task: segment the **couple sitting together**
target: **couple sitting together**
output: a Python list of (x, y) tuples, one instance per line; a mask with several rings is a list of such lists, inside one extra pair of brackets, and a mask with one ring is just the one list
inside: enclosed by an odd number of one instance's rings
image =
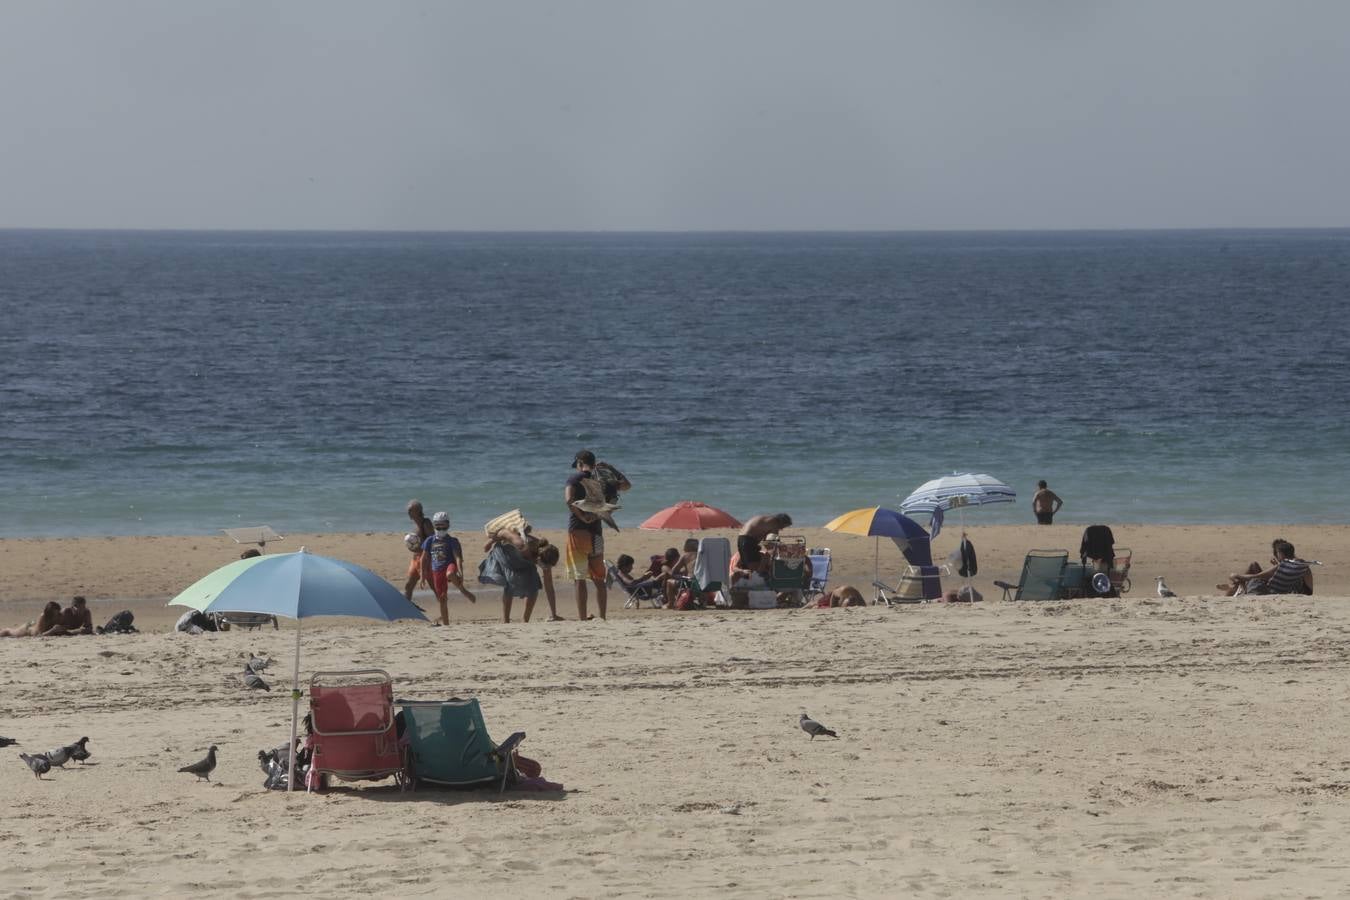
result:
[(691, 538), (685, 541), (683, 553), (673, 547), (658, 555), (651, 555), (647, 570), (639, 574), (634, 573), (635, 560), (630, 554), (621, 554), (610, 572), (613, 578), (629, 596), (645, 593), (663, 597), (663, 606), (673, 608), (679, 590), (692, 574), (698, 549), (698, 540)]
[(1310, 563), (1298, 558), (1293, 544), (1278, 537), (1272, 543), (1273, 557), (1269, 568), (1263, 570), (1258, 563), (1252, 562), (1245, 573), (1232, 573), (1227, 582), (1215, 585), (1226, 597), (1242, 594), (1261, 595), (1300, 594), (1313, 595), (1313, 576)]

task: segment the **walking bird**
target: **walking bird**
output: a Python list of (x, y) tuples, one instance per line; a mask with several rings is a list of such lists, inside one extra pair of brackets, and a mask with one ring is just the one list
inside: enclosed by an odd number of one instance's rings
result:
[(216, 745), (211, 745), (204, 759), (196, 763), (182, 767), (177, 771), (194, 774), (200, 779), (210, 780), (210, 774), (216, 766), (216, 757), (217, 749)]
[(1156, 576), (1157, 591), (1157, 595), (1161, 598), (1175, 597), (1176, 595), (1166, 584), (1163, 576)]
[(810, 735), (812, 740), (817, 736), (829, 736), (837, 739), (838, 736), (836, 732), (813, 720), (804, 712), (800, 716), (799, 722), (801, 729)]

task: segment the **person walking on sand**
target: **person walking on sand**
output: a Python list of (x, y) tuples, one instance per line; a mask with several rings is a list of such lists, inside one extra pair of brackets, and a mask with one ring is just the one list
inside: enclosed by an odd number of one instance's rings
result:
[(1032, 500), (1032, 507), (1038, 524), (1045, 525), (1052, 524), (1054, 515), (1059, 511), (1063, 504), (1062, 499), (1049, 489), (1046, 480), (1040, 480)]
[(464, 565), (461, 543), (449, 534), (449, 517), (447, 512), (436, 512), (431, 520), (435, 533), (423, 543), (423, 577), (431, 583), (439, 606), (440, 616), (437, 624), (448, 625), (448, 586), (453, 583), (462, 595), (472, 603), (476, 603), (476, 596), (465, 587), (462, 575)]
[[(567, 572), (574, 582), (579, 620), (586, 621), (589, 617), (587, 609), (587, 580), (593, 582), (596, 588), (597, 610), (601, 620), (607, 618), (607, 593), (602, 524), (600, 517), (577, 509), (573, 504), (586, 498), (586, 491), (581, 482), (593, 475), (597, 457), (589, 450), (581, 450), (576, 454), (572, 463), (573, 473), (565, 482), (564, 500), (568, 510), (567, 538), (565, 552)], [(617, 490), (626, 490), (628, 485), (626, 479), (617, 484)], [(605, 497), (611, 501), (615, 498)]]
[(416, 541), (418, 548), (413, 554), (407, 572), (404, 593), (407, 600), (412, 603), (413, 594), (419, 582), (426, 583), (423, 574), (423, 552), (421, 548), (426, 540), (434, 536), (434, 530), (431, 520), (425, 515), (421, 501), (413, 498), (407, 505), (407, 515), (415, 526)]

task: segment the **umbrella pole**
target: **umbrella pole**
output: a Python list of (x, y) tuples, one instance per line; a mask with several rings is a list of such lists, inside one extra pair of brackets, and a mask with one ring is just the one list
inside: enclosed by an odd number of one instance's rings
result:
[(293, 791), (295, 787), (296, 749), (296, 744), (298, 725), (298, 707), (301, 694), (298, 685), (300, 662), (300, 649), (301, 619), (297, 618), (296, 643), (295, 648), (292, 699), (292, 719), (290, 735), (288, 775), (287, 788), (288, 792)]
[(879, 581), (879, 536), (874, 538), (874, 582)]

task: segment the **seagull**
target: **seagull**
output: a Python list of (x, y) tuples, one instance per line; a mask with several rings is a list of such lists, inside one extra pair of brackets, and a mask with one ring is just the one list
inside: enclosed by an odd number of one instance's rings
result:
[(64, 748), (68, 754), (70, 759), (76, 760), (82, 764), (89, 759), (91, 755), (85, 746), (89, 739), (88, 737), (81, 737), (78, 741)]
[(28, 766), (40, 781), (43, 774), (51, 770), (51, 765), (46, 756), (42, 755), (32, 756), (21, 752), (19, 756)]
[(196, 763), (182, 767), (177, 771), (194, 774), (200, 779), (210, 780), (209, 776), (216, 766), (216, 755), (217, 749), (216, 745), (211, 745), (204, 759)]
[(260, 689), (270, 691), (270, 686), (247, 664), (244, 669), (243, 678), (243, 682), (246, 687), (250, 689)]
[(44, 756), (52, 766), (63, 767), (70, 760), (71, 756), (69, 747), (64, 746), (47, 752)]
[(836, 732), (813, 720), (804, 712), (800, 716), (799, 722), (801, 729), (810, 735), (812, 740), (817, 736), (829, 736), (838, 739), (838, 736)]
[(1165, 583), (1163, 576), (1156, 576), (1157, 590), (1157, 595), (1161, 598), (1175, 597), (1176, 595)]
[(0, 748), (11, 746), (19, 743), (20, 742), (16, 739), (0, 736)]

